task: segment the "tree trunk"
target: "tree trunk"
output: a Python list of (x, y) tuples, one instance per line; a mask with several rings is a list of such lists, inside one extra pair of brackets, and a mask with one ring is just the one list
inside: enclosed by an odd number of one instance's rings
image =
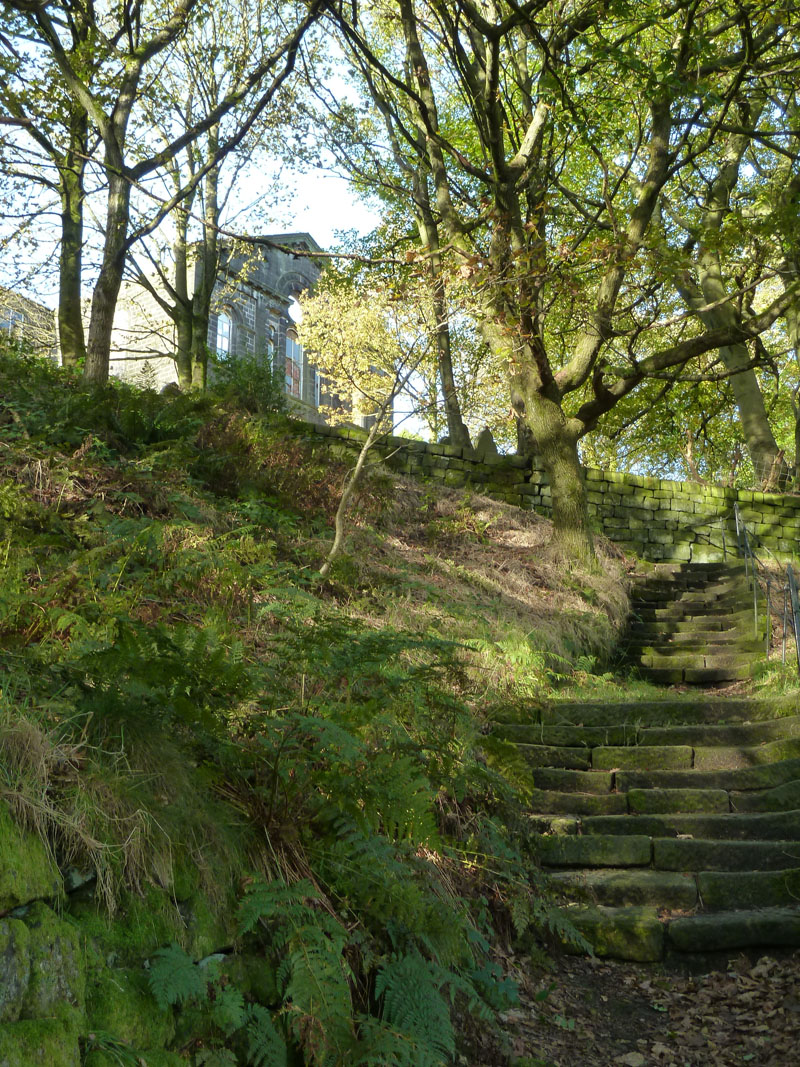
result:
[(105, 242), (101, 269), (93, 295), (84, 377), (88, 382), (100, 385), (108, 381), (112, 331), (115, 312), (123, 275), (127, 250), (126, 238), (129, 222), (130, 184), (122, 174), (109, 170), (109, 187)]
[(449, 437), (452, 444), (468, 449), (472, 447), (469, 432), (463, 421), (453, 369), (449, 310), (441, 257), (438, 227), (429, 203), (425, 175), (416, 174), (414, 188), (418, 230), (422, 244), (428, 253), (429, 273), (436, 330), (435, 338), (438, 367)]
[(567, 558), (594, 559), (594, 545), (588, 515), (584, 478), (577, 448), (577, 434), (569, 425), (560, 405), (535, 391), (525, 396), (524, 422), (532, 434), (536, 452), (541, 456), (550, 481), (554, 542), (559, 551)]
[(70, 148), (59, 171), (61, 210), (61, 244), (59, 256), (59, 292), (58, 315), (59, 344), (63, 366), (74, 367), (84, 364), (86, 348), (82, 312), (81, 293), (82, 275), (84, 174), (87, 143), (87, 120), (84, 113), (74, 115), (70, 128)]

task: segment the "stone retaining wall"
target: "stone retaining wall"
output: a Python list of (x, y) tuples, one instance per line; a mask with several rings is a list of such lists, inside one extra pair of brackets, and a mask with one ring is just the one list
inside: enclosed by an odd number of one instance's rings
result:
[[(585, 473), (589, 510), (596, 529), (627, 550), (651, 561), (713, 561), (723, 557), (723, 532), (727, 549), (735, 548), (734, 503), (738, 503), (752, 539), (765, 557), (772, 555), (783, 562), (800, 556), (800, 496), (762, 493), (586, 468)], [(481, 457), (451, 444), (432, 444), (391, 436), (374, 445), (392, 469), (456, 488), (470, 488), (547, 516), (551, 513), (550, 482), (539, 457), (488, 455)], [(303, 430), (328, 437), (347, 450), (359, 448), (366, 432), (356, 428), (338, 428), (304, 425)]]

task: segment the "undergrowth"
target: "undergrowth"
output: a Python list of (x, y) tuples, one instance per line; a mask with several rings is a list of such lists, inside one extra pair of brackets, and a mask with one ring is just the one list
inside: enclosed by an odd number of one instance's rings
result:
[[(269, 1003), (258, 1003), (231, 980), (228, 951), (200, 965), (177, 943), (150, 959), (150, 983), (154, 998), (178, 1012), (203, 1007), (203, 1035), (182, 1046), (195, 1063), (435, 1065), (451, 1061), (458, 1043), (452, 1019), (476, 1031), (515, 1001), (514, 983), (496, 961), (493, 947), (528, 930), (564, 932), (538, 886), (520, 812), (531, 776), (514, 747), (488, 736), (487, 721), (500, 708), (522, 714), (592, 657), (600, 663), (625, 613), (614, 562), (564, 583), (546, 551), (546, 523), (502, 504), (422, 487), (372, 467), (355, 505), (349, 551), (325, 584), (317, 576), (347, 461), (312, 443), (281, 414), (237, 397), (235, 380), (215, 395), (161, 396), (115, 383), (95, 391), (45, 361), (9, 353), (0, 356), (0, 664), (4, 677), (0, 707), (0, 794), (19, 821), (39, 833), (62, 867), (87, 871), (108, 914), (155, 885), (179, 902), (198, 891), (217, 904), (239, 897), (235, 947), (255, 946), (276, 966), (276, 990)], [(92, 1034), (93, 1047), (136, 1057), (112, 1035)]]

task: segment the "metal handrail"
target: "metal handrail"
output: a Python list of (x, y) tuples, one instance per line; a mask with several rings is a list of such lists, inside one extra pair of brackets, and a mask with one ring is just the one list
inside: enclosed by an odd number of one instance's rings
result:
[[(755, 636), (758, 637), (758, 598), (759, 586), (763, 584), (766, 620), (766, 630), (765, 637), (767, 659), (770, 652), (772, 620), (771, 615), (771, 594), (772, 578), (765, 572), (762, 579), (759, 573), (759, 569), (764, 573), (765, 568), (753, 550), (746, 524), (741, 516), (738, 503), (734, 503), (734, 514), (738, 552), (744, 559), (746, 577), (752, 581), (754, 601), (754, 624)], [(796, 577), (792, 567), (789, 563), (786, 568), (786, 578), (785, 583), (780, 590), (783, 594), (782, 662), (785, 664), (788, 607), (791, 607), (791, 620), (797, 654), (798, 673), (800, 674), (800, 599)], [(723, 552), (725, 555), (725, 540), (723, 532)]]

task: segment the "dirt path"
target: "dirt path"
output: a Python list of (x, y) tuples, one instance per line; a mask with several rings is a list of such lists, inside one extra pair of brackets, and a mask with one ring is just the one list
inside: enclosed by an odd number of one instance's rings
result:
[(800, 951), (779, 958), (740, 956), (718, 970), (687, 976), (651, 966), (569, 957), (556, 961), (554, 970), (531, 973), (523, 981), (520, 1006), (503, 1015), (513, 1067), (770, 1067), (798, 1067), (800, 1063)]

